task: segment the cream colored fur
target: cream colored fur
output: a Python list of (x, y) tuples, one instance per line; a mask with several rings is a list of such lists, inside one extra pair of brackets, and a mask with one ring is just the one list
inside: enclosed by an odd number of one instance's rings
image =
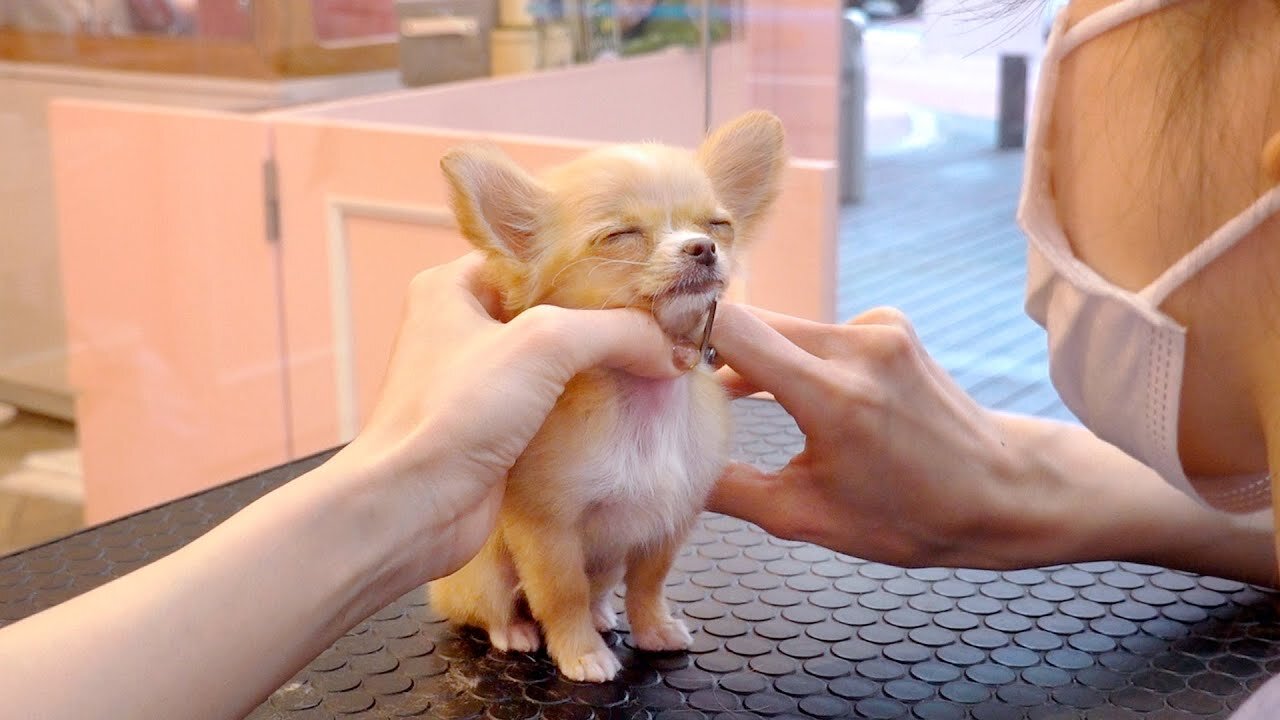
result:
[[(683, 650), (690, 642), (689, 631), (668, 609), (661, 589), (672, 562), (727, 459), (730, 428), (726, 396), (708, 369), (701, 367), (673, 381), (646, 380), (607, 370), (585, 372), (572, 379), (547, 421), (511, 471), (497, 529), (479, 554), (458, 572), (429, 586), (432, 606), (455, 622), (485, 628), (496, 651), (535, 651), (544, 635), (548, 651), (563, 674), (574, 680), (603, 681), (614, 677), (621, 664), (598, 635), (618, 622), (608, 598), (619, 581), (626, 582), (626, 611), (635, 645), (649, 651)], [(638, 307), (651, 311), (670, 336), (696, 340), (710, 303), (720, 294), (736, 266), (736, 257), (777, 193), (785, 160), (780, 123), (770, 114), (754, 111), (719, 129), (696, 154), (656, 144), (615, 146), (590, 153), (535, 179), (491, 147), (466, 147), (451, 152), (441, 164), (454, 189), (454, 208), (465, 235), (489, 256), (487, 271), (502, 290), (510, 316), (542, 303), (579, 308)], [(700, 243), (715, 243), (714, 263), (700, 263), (691, 252)]]

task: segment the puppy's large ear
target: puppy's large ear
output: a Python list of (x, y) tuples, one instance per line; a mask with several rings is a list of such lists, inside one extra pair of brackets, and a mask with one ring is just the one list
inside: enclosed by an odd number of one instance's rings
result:
[(532, 253), (539, 222), (549, 207), (550, 194), (530, 175), (494, 146), (470, 145), (451, 150), (441, 159), (441, 167), (452, 188), (451, 204), (462, 231), (472, 244), (488, 253), (522, 261), (528, 260)]
[(781, 121), (770, 112), (750, 111), (721, 127), (705, 140), (698, 152), (699, 159), (712, 182), (715, 193), (739, 226), (750, 226), (763, 215), (778, 194), (787, 159), (784, 143), (784, 133)]

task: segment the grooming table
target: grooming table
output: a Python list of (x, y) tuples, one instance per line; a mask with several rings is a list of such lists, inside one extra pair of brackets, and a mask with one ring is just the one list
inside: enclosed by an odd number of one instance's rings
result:
[[(414, 591), (355, 627), (257, 708), (249, 717), (267, 719), (428, 717), (437, 718), (654, 718), (662, 720), (756, 717), (1075, 720), (1224, 718), (1280, 667), (1280, 640), (1276, 596), (1241, 583), (1128, 563), (1100, 562), (1007, 572), (935, 568), (904, 570), (769, 536), (750, 524), (707, 513), (685, 547), (668, 582), (667, 595), (693, 631), (694, 645), (687, 654), (640, 654), (631, 645), (625, 626), (606, 636), (625, 666), (617, 681), (596, 686), (560, 680), (545, 655), (491, 654), (481, 634), (453, 629), (427, 607), (423, 590)], [(328, 458), (326, 452), (0, 559), (0, 625), (18, 620), (144, 565), (199, 536), (240, 508)], [(802, 447), (802, 437), (789, 417), (772, 400), (735, 401), (735, 458), (778, 468)]]

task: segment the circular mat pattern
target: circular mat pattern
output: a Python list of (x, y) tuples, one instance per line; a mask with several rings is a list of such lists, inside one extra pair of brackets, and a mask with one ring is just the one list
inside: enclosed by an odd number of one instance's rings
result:
[[(841, 555), (812, 545), (777, 539), (738, 519), (706, 513), (675, 564), (665, 594), (693, 632), (694, 644), (688, 653), (647, 654), (631, 645), (620, 590), (615, 603), (623, 624), (605, 637), (625, 666), (616, 681), (598, 685), (565, 681), (543, 654), (493, 653), (479, 632), (450, 627), (431, 611), (422, 590), (415, 590), (354, 628), (254, 711), (253, 718), (643, 718), (686, 720), (756, 717), (1067, 720), (1224, 718), (1280, 667), (1280, 620), (1274, 595), (1236, 582), (1128, 563), (1100, 562), (1006, 572), (938, 568), (904, 569)], [(196, 537), (253, 499), (324, 461), (323, 454), (0, 560), (0, 624), (17, 620), (149, 562)], [(791, 420), (772, 401), (736, 401), (735, 457), (770, 469), (783, 465), (804, 442)]]

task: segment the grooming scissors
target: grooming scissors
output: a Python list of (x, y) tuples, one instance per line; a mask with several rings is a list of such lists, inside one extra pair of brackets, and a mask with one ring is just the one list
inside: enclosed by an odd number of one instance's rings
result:
[(705, 325), (703, 330), (699, 350), (699, 354), (703, 362), (714, 366), (717, 354), (715, 349), (710, 344), (710, 339), (716, 313), (717, 305), (716, 301), (713, 301), (709, 308)]

